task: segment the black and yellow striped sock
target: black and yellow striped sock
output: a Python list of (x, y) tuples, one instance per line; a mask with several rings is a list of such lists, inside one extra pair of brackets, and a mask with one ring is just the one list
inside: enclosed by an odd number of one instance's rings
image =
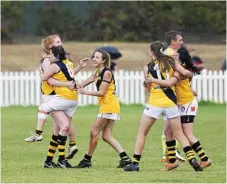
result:
[(38, 129), (36, 129), (35, 133), (38, 135), (40, 135), (44, 132), (42, 130)]
[(69, 141), (69, 147), (75, 146), (76, 144), (76, 142), (74, 141)]
[(67, 138), (67, 136), (63, 136), (59, 134), (58, 135), (57, 139), (58, 143), (59, 156), (59, 160), (65, 160), (65, 146)]
[(199, 157), (201, 161), (208, 161), (208, 158), (203, 150), (203, 149), (199, 141), (196, 142), (191, 146), (194, 151), (196, 152)]
[(183, 150), (185, 153), (188, 160), (191, 165), (193, 163), (191, 162), (194, 158), (195, 160), (195, 156), (193, 151), (191, 147), (189, 146), (187, 146), (183, 148)]
[(119, 154), (119, 155), (121, 159), (125, 159), (129, 157), (128, 156), (126, 152), (124, 151)]
[(52, 134), (52, 139), (51, 140), (48, 148), (48, 152), (47, 156), (46, 161), (49, 162), (53, 160), (53, 157), (55, 153), (58, 146), (57, 140), (57, 136), (53, 135)]
[(133, 162), (134, 166), (135, 164), (139, 164), (141, 157), (141, 155), (138, 155), (134, 154), (133, 157)]
[(174, 163), (176, 160), (176, 140), (171, 140), (173, 141), (166, 141), (167, 150), (167, 154), (169, 161), (169, 163)]

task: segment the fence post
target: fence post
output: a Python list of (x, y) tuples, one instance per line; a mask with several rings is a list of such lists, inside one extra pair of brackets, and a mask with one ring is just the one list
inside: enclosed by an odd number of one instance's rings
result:
[(40, 77), (39, 70), (36, 70), (35, 73), (35, 85), (36, 99), (36, 105), (39, 106), (40, 105), (41, 97), (40, 99), (41, 95), (41, 88), (40, 90), (41, 81)]
[(123, 92), (124, 86), (124, 80), (123, 82), (124, 76), (124, 70), (120, 70), (119, 73), (119, 88), (118, 86), (119, 92), (119, 101), (123, 103), (125, 102), (124, 97), (124, 90)]
[(227, 70), (225, 70), (224, 73), (224, 89), (225, 101), (227, 104)]
[(140, 90), (140, 76), (138, 71), (136, 71), (135, 74), (135, 83), (136, 81), (135, 86), (137, 87), (133, 90), (135, 90), (135, 97), (136, 101), (135, 102), (136, 104), (140, 103), (140, 92), (139, 94)]
[(198, 101), (201, 101), (202, 97), (202, 84), (201, 86), (202, 82), (202, 75), (198, 75), (197, 78), (197, 89), (198, 97)]
[(129, 74), (130, 75), (128, 71), (125, 71), (125, 76), (124, 77), (125, 83), (124, 88), (125, 86), (125, 94), (124, 92), (125, 98), (125, 103), (128, 104), (129, 104), (130, 93), (129, 95), (130, 91), (129, 90), (129, 84), (130, 78)]
[(35, 105), (35, 94), (34, 96), (35, 88), (35, 84), (34, 86), (35, 82), (35, 75), (34, 71), (31, 71), (30, 74), (30, 98), (29, 102), (30, 100), (30, 105)]
[(8, 72), (4, 72), (5, 76), (4, 74), (5, 81), (4, 90), (4, 98), (3, 96), (5, 103), (4, 102), (5, 106), (9, 106), (9, 84), (8, 86), (9, 82), (9, 78), (7, 77), (9, 77), (9, 73)]
[(214, 102), (216, 102), (217, 104), (218, 100), (218, 83), (217, 78), (218, 80), (218, 75), (217, 71), (214, 71), (213, 75), (214, 73), (213, 78), (214, 76), (214, 87), (213, 85), (214, 93)]
[(30, 78), (29, 77), (29, 73), (27, 72), (25, 72), (25, 106), (29, 106), (30, 104), (29, 95), (30, 97), (29, 83)]
[(145, 104), (146, 103), (145, 100), (145, 88), (143, 87), (143, 83), (144, 75), (142, 70), (140, 73), (140, 98), (141, 96), (140, 101), (141, 104)]
[(130, 104), (135, 103), (135, 92), (134, 89), (135, 89), (134, 85), (135, 87), (134, 82), (135, 82), (134, 75), (134, 71), (130, 71), (130, 80), (131, 78), (130, 83), (130, 93), (129, 91), (130, 95)]
[(15, 105), (19, 105), (19, 95), (20, 97), (19, 85), (20, 77), (18, 72), (15, 72), (15, 76), (14, 74), (15, 80), (15, 89), (14, 87), (15, 91)]
[(209, 88), (208, 93), (208, 99), (209, 101), (213, 101), (213, 89), (212, 82), (213, 78), (212, 71), (209, 71), (208, 74), (208, 81), (209, 85), (207, 86), (209, 86), (208, 90)]
[(218, 74), (219, 86), (219, 102), (222, 103), (224, 102), (223, 97), (223, 83), (224, 75), (223, 71), (220, 70)]
[(14, 76), (13, 78), (14, 73), (13, 72), (9, 72), (9, 78), (8, 76), (9, 80), (9, 105), (14, 105), (14, 84), (13, 86), (14, 82)]
[(205, 68), (202, 72), (202, 100), (207, 101), (207, 89), (208, 91), (207, 86), (207, 77), (208, 79), (207, 71)]
[(20, 73), (20, 85), (19, 83), (20, 87), (20, 105), (22, 105), (23, 107), (24, 103), (24, 73), (22, 70)]
[(0, 77), (0, 91), (1, 89), (0, 93), (1, 91), (0, 95), (1, 93), (0, 97), (1, 95), (0, 100), (1, 104), (0, 105), (3, 106), (4, 106), (3, 99), (4, 99), (3, 96), (3, 83), (4, 79), (3, 76), (3, 72), (1, 72)]

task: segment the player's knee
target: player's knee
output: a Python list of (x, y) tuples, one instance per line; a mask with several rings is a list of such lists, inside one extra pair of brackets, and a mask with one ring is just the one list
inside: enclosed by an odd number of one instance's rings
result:
[(164, 129), (165, 138), (166, 137), (172, 137), (173, 135), (173, 133), (171, 129)]
[(64, 135), (68, 133), (69, 127), (68, 125), (63, 125), (60, 129), (60, 130)]
[(38, 112), (38, 119), (44, 119), (44, 120), (48, 117), (48, 113), (41, 109), (43, 108), (39, 107)]
[(182, 139), (182, 138), (184, 135), (183, 131), (174, 131), (173, 133), (173, 137), (178, 140)]
[(91, 139), (95, 138), (98, 134), (96, 130), (95, 129), (91, 129), (90, 132), (90, 137)]
[(138, 136), (145, 136), (146, 137), (149, 131), (149, 128), (148, 130), (146, 129), (140, 129), (138, 134), (140, 135)]
[(109, 142), (110, 138), (110, 135), (106, 133), (102, 134), (102, 140), (106, 142)]
[(90, 132), (90, 137), (92, 140), (95, 136), (95, 133), (92, 129)]

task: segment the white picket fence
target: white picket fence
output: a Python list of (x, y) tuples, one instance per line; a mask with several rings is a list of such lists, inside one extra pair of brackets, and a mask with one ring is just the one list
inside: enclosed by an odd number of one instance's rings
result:
[[(1, 107), (8, 106), (16, 105), (29, 106), (37, 106), (41, 103), (40, 80), (39, 71), (33, 71), (29, 72), (1, 72), (0, 88), (1, 92)], [(227, 103), (227, 72), (217, 71), (208, 71), (204, 70), (202, 74), (194, 77), (192, 83), (193, 89), (197, 91), (198, 95), (198, 101), (207, 101), (219, 103)], [(135, 71), (127, 71), (121, 70), (115, 73), (116, 89), (117, 95), (121, 103), (126, 104), (146, 104), (146, 95), (145, 90), (142, 85), (143, 79), (143, 72)], [(97, 104), (97, 97), (88, 96), (84, 95), (79, 95), (79, 105)], [(80, 81), (85, 79), (92, 74), (92, 72), (82, 71), (76, 76), (76, 80)], [(90, 90), (96, 90), (95, 84), (93, 84), (87, 87)]]

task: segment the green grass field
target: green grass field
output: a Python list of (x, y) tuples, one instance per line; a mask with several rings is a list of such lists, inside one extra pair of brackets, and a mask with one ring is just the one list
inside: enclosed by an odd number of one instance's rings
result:
[[(2, 165), (2, 183), (20, 183), (78, 183), (116, 183), (122, 182), (133, 183), (131, 182), (155, 183), (226, 183), (226, 140), (225, 105), (204, 104), (199, 106), (199, 110), (195, 125), (195, 133), (201, 142), (207, 154), (213, 162), (212, 166), (208, 168), (203, 172), (194, 172), (188, 163), (182, 163), (176, 170), (168, 172), (162, 172), (159, 170), (165, 166), (160, 161), (162, 156), (161, 139), (163, 124), (161, 120), (157, 121), (149, 133), (142, 157), (140, 166), (141, 168), (140, 172), (126, 173), (121, 169), (117, 169), (119, 158), (116, 152), (100, 139), (99, 144), (93, 158), (93, 164), (92, 168), (83, 170), (71, 169), (64, 170), (60, 169), (43, 169), (43, 163), (45, 159), (52, 130), (52, 120), (49, 118), (44, 130), (44, 139), (42, 142), (29, 144), (24, 142), (24, 138), (28, 136), (30, 129), (34, 129), (36, 125), (37, 107), (18, 107), (2, 108)], [(143, 107), (139, 105), (133, 106), (122, 106), (121, 113), (121, 120), (117, 122), (114, 131), (114, 135), (132, 157), (135, 140), (139, 122)], [(75, 166), (83, 157), (87, 150), (90, 126), (95, 119), (97, 111), (97, 107), (79, 107), (73, 121), (77, 128), (77, 143), (79, 147), (79, 151), (70, 163)]]

